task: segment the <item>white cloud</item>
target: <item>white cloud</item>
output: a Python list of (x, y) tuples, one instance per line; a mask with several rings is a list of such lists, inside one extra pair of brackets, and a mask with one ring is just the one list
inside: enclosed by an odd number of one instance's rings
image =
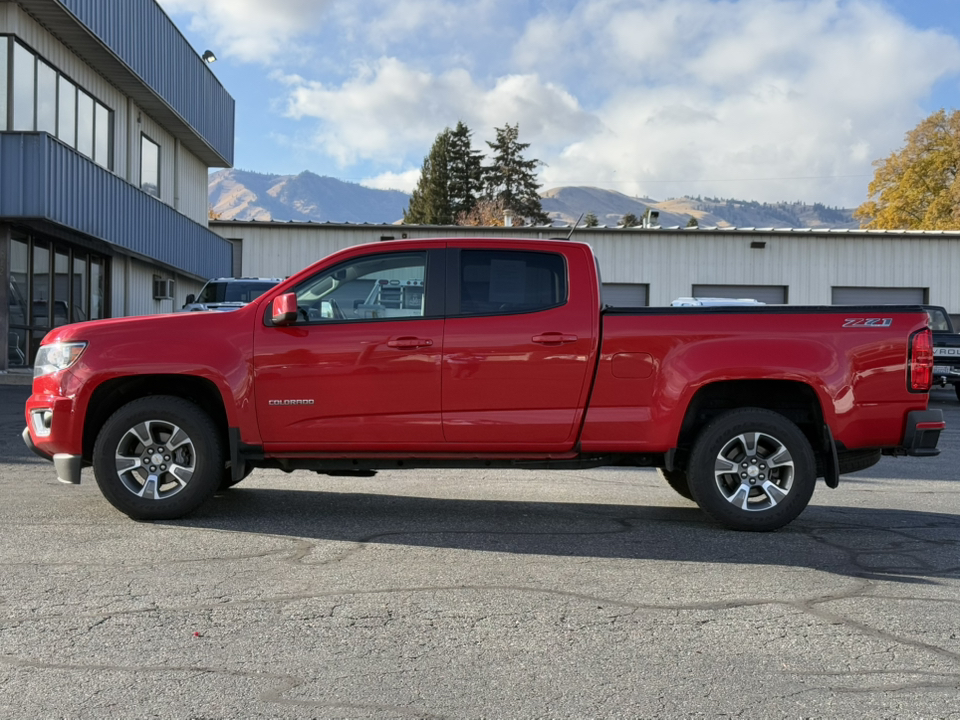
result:
[(589, 133), (598, 125), (597, 120), (581, 109), (573, 96), (564, 90), (530, 75), (502, 77), (488, 90), (479, 87), (465, 70), (455, 69), (438, 74), (412, 68), (396, 58), (382, 58), (373, 64), (359, 66), (353, 78), (339, 86), (330, 87), (293, 76), (286, 79), (292, 86), (288, 113), (295, 118), (315, 118), (321, 121), (316, 137), (319, 146), (343, 167), (361, 160), (374, 160), (386, 163), (420, 162), (438, 133), (445, 127), (453, 127), (460, 119), (474, 130), (474, 141), (479, 148), (483, 139), (493, 138), (492, 128), (509, 122), (520, 124), (521, 134), (536, 137), (543, 143), (566, 144), (570, 136)]
[(257, 0), (158, 0), (168, 13), (191, 13), (190, 30), (208, 36), (219, 57), (234, 57), (244, 62), (271, 63), (281, 56), (293, 53), (302, 57), (310, 53), (300, 39), (311, 34), (319, 25), (331, 0), (271, 0), (267, 3)]
[(768, 200), (803, 199), (853, 206), (863, 200), (874, 160), (901, 146), (904, 134), (927, 113), (921, 109), (938, 81), (960, 77), (960, 41), (941, 32), (916, 30), (880, 0), (559, 0), (549, 3), (517, 3), (513, 0), (359, 0), (340, 3), (320, 0), (160, 0), (168, 10), (192, 13), (193, 25), (210, 33), (240, 60), (280, 63), (280, 53), (292, 48), (312, 62), (283, 63), (289, 74), (277, 75), (288, 98), (281, 112), (301, 126), (297, 145), (307, 136), (319, 162), (328, 157), (348, 177), (370, 177), (369, 183), (409, 182), (438, 132), (462, 119), (474, 130), (475, 146), (484, 150), (495, 126), (517, 122), (531, 155), (547, 162), (541, 173), (545, 185), (595, 184), (639, 195), (709, 194)]
[(416, 186), (421, 173), (420, 169), (411, 169), (401, 173), (389, 172), (384, 172), (374, 177), (361, 180), (360, 184), (367, 187), (384, 190), (399, 190), (404, 192), (411, 193)]

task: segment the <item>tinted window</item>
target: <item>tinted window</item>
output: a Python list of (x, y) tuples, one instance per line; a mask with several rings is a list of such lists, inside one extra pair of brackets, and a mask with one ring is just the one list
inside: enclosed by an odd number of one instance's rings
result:
[(14, 43), (13, 62), (13, 130), (18, 131), (34, 131), (35, 119), (35, 59), (32, 53), (18, 43)]
[(296, 290), (300, 323), (316, 321), (388, 319), (424, 316), (426, 252), (412, 252), (369, 256), (356, 259), (327, 270), (302, 283)]
[(38, 60), (37, 69), (37, 130), (46, 132), (56, 136), (57, 124), (56, 106), (57, 102), (57, 72), (45, 62)]
[(550, 253), (483, 250), (463, 250), (461, 254), (460, 283), (460, 312), (464, 315), (527, 312), (558, 306), (566, 301), (566, 277), (565, 264), (562, 256)]
[(159, 145), (154, 142), (144, 135), (141, 135), (141, 189), (149, 194), (159, 197), (159, 167), (160, 161), (159, 154), (160, 150)]
[(92, 157), (94, 144), (94, 100), (90, 95), (80, 89), (78, 92), (77, 111), (77, 142), (76, 149), (88, 157)]
[(8, 88), (7, 84), (8, 64), (8, 38), (0, 35), (0, 131), (6, 130), (7, 110), (7, 102)]
[(255, 299), (274, 286), (276, 283), (272, 281), (241, 281), (239, 282), (210, 282), (205, 285), (196, 302), (201, 303), (236, 302), (248, 303)]
[(58, 128), (58, 136), (63, 142), (72, 147), (76, 146), (76, 111), (77, 93), (76, 86), (68, 80), (61, 76), (59, 80), (59, 105)]

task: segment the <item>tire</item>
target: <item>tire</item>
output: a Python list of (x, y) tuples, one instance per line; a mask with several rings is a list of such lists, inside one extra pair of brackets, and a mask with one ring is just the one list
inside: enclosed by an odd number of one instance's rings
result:
[(93, 463), (96, 481), (106, 499), (118, 510), (136, 520), (166, 520), (179, 518), (197, 509), (217, 491), (223, 474), (224, 458), (220, 437), (212, 420), (197, 406), (183, 399), (170, 396), (151, 396), (132, 401), (115, 412), (101, 428), (94, 446)]
[(953, 385), (958, 401), (960, 401), (960, 383), (958, 383)]
[(745, 408), (726, 412), (712, 420), (700, 433), (693, 446), (688, 467), (688, 479), (693, 498), (704, 512), (717, 521), (733, 529), (749, 531), (769, 531), (783, 527), (796, 518), (808, 505), (816, 485), (816, 462), (810, 443), (797, 426), (778, 413), (758, 408)]
[(664, 479), (670, 487), (683, 497), (689, 500), (694, 500), (690, 490), (687, 476), (685, 472), (677, 469), (672, 470), (668, 470), (664, 468), (658, 468), (658, 473), (662, 479)]

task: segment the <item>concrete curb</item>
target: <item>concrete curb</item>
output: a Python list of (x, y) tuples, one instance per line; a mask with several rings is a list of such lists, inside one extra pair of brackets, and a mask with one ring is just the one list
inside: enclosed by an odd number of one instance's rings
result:
[(31, 385), (33, 378), (32, 371), (14, 371), (10, 372), (0, 372), (0, 385)]

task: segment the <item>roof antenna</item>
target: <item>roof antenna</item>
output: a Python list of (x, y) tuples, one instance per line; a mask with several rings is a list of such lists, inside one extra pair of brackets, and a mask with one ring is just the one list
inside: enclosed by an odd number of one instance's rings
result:
[(570, 230), (568, 234), (565, 239), (570, 240), (574, 232), (579, 225), (580, 222), (584, 216), (584, 213), (581, 214), (576, 222)]

